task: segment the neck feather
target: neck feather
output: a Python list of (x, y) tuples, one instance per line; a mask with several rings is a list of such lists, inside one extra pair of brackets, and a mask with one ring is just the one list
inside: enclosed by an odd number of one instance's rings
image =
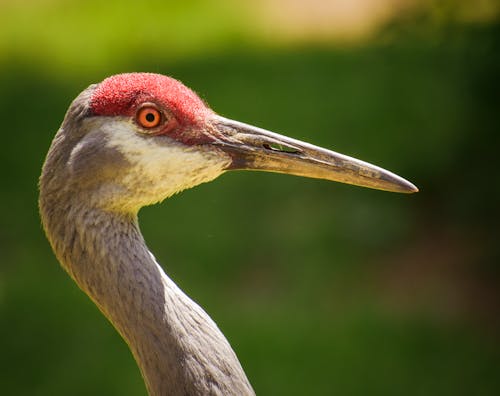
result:
[[(254, 393), (233, 350), (217, 326), (203, 310), (180, 290), (166, 275), (147, 248), (138, 227), (136, 215), (119, 214), (67, 204), (47, 205), (41, 200), (42, 220), (48, 236), (59, 260), (81, 289), (87, 293), (127, 342), (139, 366), (150, 395), (250, 395)], [(54, 212), (54, 207), (59, 208), (59, 213)]]

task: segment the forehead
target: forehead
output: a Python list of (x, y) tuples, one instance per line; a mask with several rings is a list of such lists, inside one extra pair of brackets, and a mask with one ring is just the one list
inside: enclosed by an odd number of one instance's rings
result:
[(194, 123), (205, 118), (211, 111), (205, 103), (191, 90), (177, 80), (163, 75), (148, 73), (130, 73), (116, 75), (106, 79), (97, 86), (91, 98), (90, 105), (93, 114), (110, 116), (125, 115), (130, 116), (139, 104), (146, 101), (151, 101), (163, 106), (172, 111), (181, 122), (189, 122)]

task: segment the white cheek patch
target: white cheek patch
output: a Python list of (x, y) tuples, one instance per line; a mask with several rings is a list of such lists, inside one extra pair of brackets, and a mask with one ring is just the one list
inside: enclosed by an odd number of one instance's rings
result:
[[(160, 201), (176, 193), (204, 182), (208, 182), (218, 177), (231, 162), (230, 157), (215, 149), (212, 150), (201, 146), (187, 146), (165, 136), (155, 138), (141, 135), (134, 123), (119, 119), (113, 119), (107, 118), (105, 123), (102, 123), (101, 130), (106, 136), (108, 146), (119, 150), (131, 164), (130, 168), (124, 171), (120, 178), (121, 182), (131, 191), (137, 192), (145, 201), (140, 203), (144, 205)], [(160, 145), (158, 139), (165, 139)]]

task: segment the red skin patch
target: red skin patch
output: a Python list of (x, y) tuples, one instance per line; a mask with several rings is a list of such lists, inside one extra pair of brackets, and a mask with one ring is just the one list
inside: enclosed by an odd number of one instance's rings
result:
[(187, 144), (204, 143), (213, 140), (200, 127), (205, 124), (208, 117), (214, 113), (194, 92), (177, 80), (163, 75), (148, 73), (126, 73), (112, 76), (102, 81), (95, 90), (90, 103), (91, 110), (94, 115), (107, 116), (126, 116), (131, 117), (135, 116), (138, 106), (145, 102), (152, 102), (163, 108), (175, 117), (175, 129), (168, 128), (158, 134), (167, 134), (173, 138)]

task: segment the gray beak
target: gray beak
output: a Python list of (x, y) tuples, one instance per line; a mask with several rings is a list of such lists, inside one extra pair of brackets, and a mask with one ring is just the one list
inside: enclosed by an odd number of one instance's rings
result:
[(386, 170), (366, 162), (297, 140), (256, 127), (215, 115), (211, 121), (212, 125), (216, 132), (216, 141), (212, 143), (231, 156), (232, 161), (227, 170), (256, 170), (283, 173), (306, 177), (323, 179), (387, 191), (406, 193), (413, 193), (418, 191), (417, 187), (408, 181)]

